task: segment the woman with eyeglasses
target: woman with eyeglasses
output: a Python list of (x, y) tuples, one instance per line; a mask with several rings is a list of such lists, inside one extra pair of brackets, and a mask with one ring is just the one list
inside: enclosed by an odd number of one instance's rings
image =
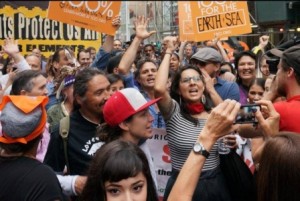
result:
[(224, 178), (219, 166), (220, 163), (217, 143), (214, 144), (210, 152), (206, 151), (202, 145), (195, 143), (206, 122), (210, 108), (206, 105), (210, 96), (205, 94), (205, 85), (202, 74), (198, 67), (190, 65), (185, 66), (178, 71), (175, 75), (171, 87), (171, 95), (165, 88), (168, 78), (170, 58), (177, 45), (177, 38), (169, 36), (164, 39), (167, 43), (167, 48), (166, 53), (158, 70), (154, 88), (156, 97), (163, 97), (157, 103), (166, 123), (167, 135), (171, 158), (172, 166), (172, 174), (168, 181), (165, 192), (164, 200), (167, 200), (170, 192), (182, 167), (188, 156), (191, 150), (206, 157), (207, 159), (202, 170), (202, 174), (198, 181), (198, 183), (193, 195), (190, 196), (195, 200), (207, 201), (209, 200), (220, 201), (231, 200)]

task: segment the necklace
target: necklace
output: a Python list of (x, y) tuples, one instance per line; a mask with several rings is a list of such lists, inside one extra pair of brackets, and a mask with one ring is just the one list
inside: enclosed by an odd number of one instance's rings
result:
[(86, 120), (90, 122), (99, 126), (100, 124), (101, 123), (97, 123), (91, 120), (82, 114), (82, 112), (80, 112), (81, 116)]

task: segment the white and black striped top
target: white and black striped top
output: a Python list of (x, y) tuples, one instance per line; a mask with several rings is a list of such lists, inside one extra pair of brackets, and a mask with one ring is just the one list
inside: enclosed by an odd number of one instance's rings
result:
[[(184, 118), (180, 112), (180, 106), (174, 99), (173, 101), (170, 118), (166, 122), (166, 126), (168, 143), (170, 150), (172, 168), (176, 170), (180, 170), (188, 157), (194, 145), (197, 140), (200, 133), (204, 127), (205, 122), (206, 124), (206, 119), (199, 119), (199, 123), (196, 127), (194, 123), (193, 123)], [(207, 160), (206, 160), (202, 171), (210, 170), (214, 169), (220, 164), (218, 150), (218, 146), (216, 142), (213, 147)]]

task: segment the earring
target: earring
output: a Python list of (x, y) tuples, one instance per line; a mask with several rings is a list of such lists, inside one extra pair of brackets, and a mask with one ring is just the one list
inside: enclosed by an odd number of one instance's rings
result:
[(181, 95), (179, 98), (179, 104), (181, 107), (182, 104)]
[(205, 95), (202, 95), (201, 100), (202, 104), (205, 104), (206, 103), (206, 99)]

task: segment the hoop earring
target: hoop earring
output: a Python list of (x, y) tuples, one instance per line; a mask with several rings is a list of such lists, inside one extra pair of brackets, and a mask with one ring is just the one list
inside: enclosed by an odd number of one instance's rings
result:
[(202, 104), (205, 104), (206, 103), (206, 99), (205, 95), (202, 95), (201, 100)]

